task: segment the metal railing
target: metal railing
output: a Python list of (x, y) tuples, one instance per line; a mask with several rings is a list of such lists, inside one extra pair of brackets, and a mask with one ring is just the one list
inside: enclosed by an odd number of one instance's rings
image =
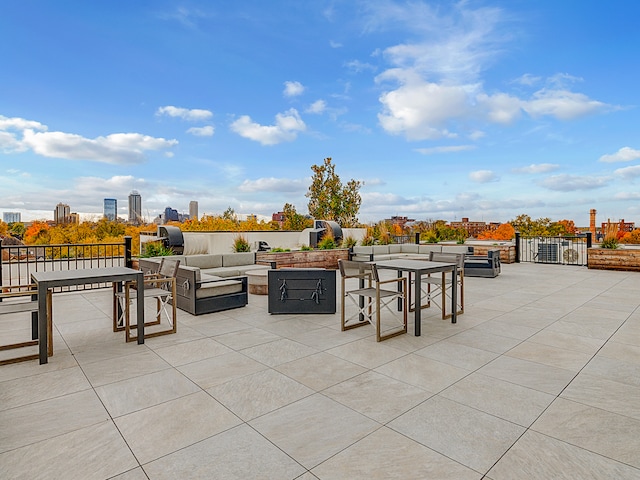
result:
[[(24, 285), (31, 283), (31, 273), (42, 271), (53, 271), (122, 266), (131, 267), (132, 263), (131, 251), (132, 237), (126, 236), (123, 242), (115, 243), (85, 244), (29, 245), (0, 245), (1, 262), (0, 267), (0, 287)], [(105, 288), (106, 284), (80, 285), (77, 290), (87, 290), (95, 288)]]
[(516, 262), (528, 262), (552, 264), (559, 264), (583, 266), (587, 265), (587, 250), (591, 245), (591, 232), (573, 236), (522, 236), (516, 232)]

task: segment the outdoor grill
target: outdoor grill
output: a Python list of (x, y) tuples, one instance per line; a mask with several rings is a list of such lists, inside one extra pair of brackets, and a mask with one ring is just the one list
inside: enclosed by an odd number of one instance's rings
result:
[(330, 232), (333, 234), (336, 244), (340, 244), (342, 240), (343, 236), (342, 230), (338, 223), (334, 221), (324, 220), (314, 220), (314, 229), (307, 229), (309, 232), (309, 246), (316, 248), (318, 243)]
[(173, 250), (174, 254), (179, 255), (183, 254), (184, 246), (184, 240), (182, 232), (179, 227), (165, 225), (163, 226), (158, 226), (157, 234), (158, 240), (162, 241), (165, 248), (169, 248)]

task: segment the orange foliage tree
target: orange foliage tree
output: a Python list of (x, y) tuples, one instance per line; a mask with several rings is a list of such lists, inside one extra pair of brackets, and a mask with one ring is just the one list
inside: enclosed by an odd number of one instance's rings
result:
[(511, 240), (515, 235), (515, 230), (513, 226), (509, 223), (505, 223), (500, 225), (500, 226), (493, 230), (487, 230), (481, 233), (476, 237), (480, 240)]
[(24, 240), (25, 244), (30, 245), (36, 244), (45, 245), (49, 243), (49, 231), (50, 227), (46, 222), (42, 221), (34, 221), (26, 230), (24, 236)]

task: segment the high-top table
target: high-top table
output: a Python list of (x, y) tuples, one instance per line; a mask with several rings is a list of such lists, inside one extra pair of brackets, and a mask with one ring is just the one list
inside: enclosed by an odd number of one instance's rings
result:
[[(457, 323), (457, 290), (456, 286), (457, 270), (457, 263), (438, 262), (422, 260), (402, 259), (393, 259), (391, 260), (379, 261), (375, 262), (377, 269), (387, 269), (396, 270), (399, 276), (406, 272), (415, 274), (415, 297), (414, 324), (415, 336), (421, 336), (421, 299), (422, 295), (421, 284), (421, 277), (424, 275), (445, 272), (451, 272), (452, 278), (452, 291), (451, 298), (452, 310), (451, 323)], [(442, 300), (444, 303), (444, 293)]]
[[(135, 281), (138, 289), (137, 300), (137, 344), (144, 344), (144, 275), (142, 271), (124, 267), (106, 267), (102, 268), (95, 268), (71, 270), (35, 272), (31, 274), (31, 280), (37, 286), (38, 298), (38, 328), (39, 364), (48, 364), (47, 346), (48, 342), (47, 321), (47, 312), (46, 295), (48, 290), (56, 287), (73, 286), (100, 283), (112, 283), (115, 289), (121, 288), (125, 281)], [(118, 308), (118, 304), (114, 300), (114, 308)]]

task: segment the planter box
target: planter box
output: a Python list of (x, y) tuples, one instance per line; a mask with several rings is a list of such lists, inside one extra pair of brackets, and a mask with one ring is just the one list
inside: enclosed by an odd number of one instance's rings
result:
[(500, 250), (500, 262), (504, 264), (508, 264), (515, 263), (516, 259), (515, 245), (471, 245), (474, 249), (474, 255), (482, 256), (486, 256), (489, 250)]
[(594, 269), (618, 270), (629, 271), (640, 271), (640, 249), (627, 249), (623, 248), (617, 249), (589, 248), (587, 251), (587, 268)]
[(338, 259), (349, 260), (349, 249), (332, 249), (330, 250), (316, 250), (302, 251), (280, 252), (270, 253), (272, 252), (256, 252), (256, 264), (275, 264), (275, 268), (322, 268), (336, 270), (338, 267)]

